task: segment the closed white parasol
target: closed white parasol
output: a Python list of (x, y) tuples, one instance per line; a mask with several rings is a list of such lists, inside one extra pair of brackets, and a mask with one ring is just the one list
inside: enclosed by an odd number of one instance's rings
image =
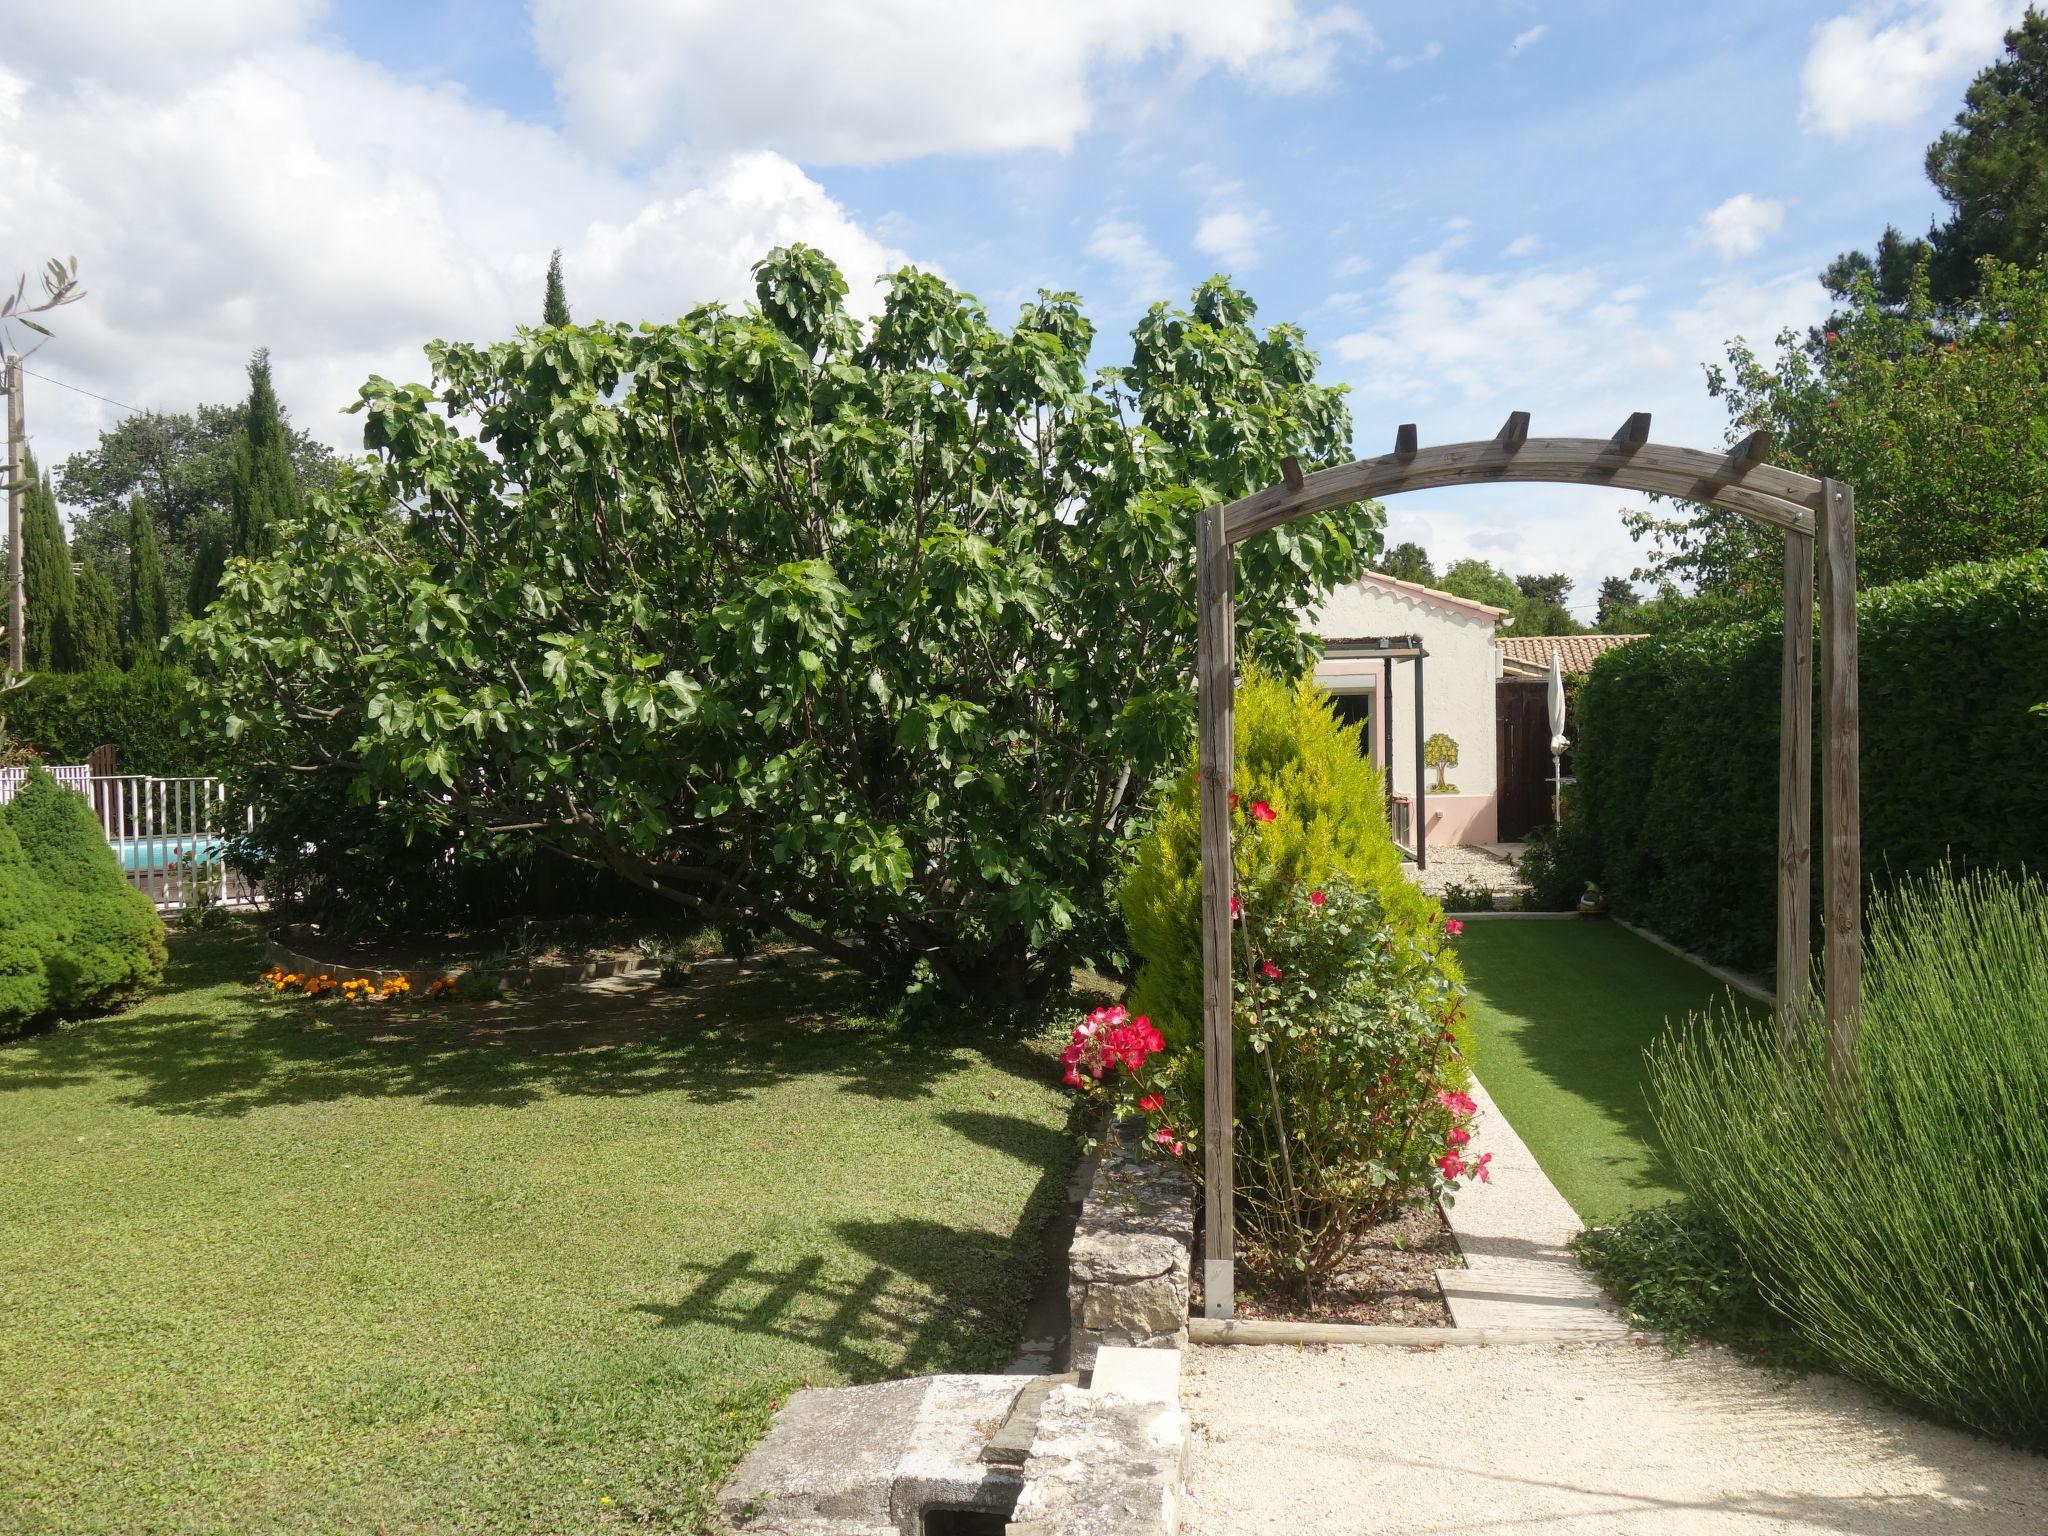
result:
[(1553, 646), (1550, 657), (1547, 687), (1548, 719), (1551, 735), (1551, 750), (1553, 757), (1553, 818), (1561, 819), (1561, 757), (1570, 744), (1565, 734), (1566, 720), (1566, 700), (1559, 649)]

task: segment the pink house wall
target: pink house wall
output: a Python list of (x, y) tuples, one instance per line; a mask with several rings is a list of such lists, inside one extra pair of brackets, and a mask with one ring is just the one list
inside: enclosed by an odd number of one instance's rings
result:
[(1498, 842), (1497, 796), (1492, 794), (1431, 794), (1426, 795), (1426, 834), (1428, 847)]

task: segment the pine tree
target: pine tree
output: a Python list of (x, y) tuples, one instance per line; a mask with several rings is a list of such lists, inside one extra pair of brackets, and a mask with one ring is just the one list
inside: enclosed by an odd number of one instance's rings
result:
[(24, 468), (28, 485), (23, 497), (22, 548), (25, 664), (31, 672), (72, 670), (72, 633), (75, 590), (70, 553), (57, 503), (47, 477), (38, 473), (31, 459)]
[(77, 573), (72, 632), (74, 670), (85, 672), (117, 669), (120, 664), (121, 647), (117, 601), (112, 586), (88, 555), (83, 560)]
[(160, 549), (155, 527), (143, 499), (137, 496), (130, 503), (129, 547), (131, 552), (127, 609), (124, 618), (124, 647), (129, 667), (152, 665), (158, 659), (160, 644), (170, 628), (169, 595), (165, 580)]
[(1643, 602), (1642, 596), (1628, 579), (1618, 576), (1610, 576), (1603, 579), (1598, 596), (1597, 621), (1601, 629), (1616, 630), (1622, 625), (1633, 621)]
[(1437, 586), (1437, 576), (1425, 549), (1415, 542), (1403, 542), (1388, 550), (1379, 567), (1383, 574), (1399, 579), (1433, 587)]
[(271, 530), (277, 522), (298, 517), (300, 498), (291, 458), (291, 440), (273, 386), (267, 349), (258, 349), (252, 356), (248, 370), (251, 385), (241, 440), (237, 446), (231, 496), (233, 517), (232, 548), (237, 555), (260, 555), (267, 550)]
[(552, 253), (547, 273), (543, 313), (543, 325), (549, 327), (563, 326), (572, 323), (563, 280), (560, 248), (556, 248)]
[(218, 514), (209, 514), (202, 521), (195, 546), (186, 595), (188, 613), (196, 616), (204, 613), (218, 594), (225, 564), (231, 552), (229, 530)]

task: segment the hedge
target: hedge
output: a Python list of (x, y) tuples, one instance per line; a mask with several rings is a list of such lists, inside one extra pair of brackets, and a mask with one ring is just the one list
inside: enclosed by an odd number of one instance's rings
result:
[(201, 744), (182, 735), (178, 724), (186, 690), (186, 675), (178, 669), (151, 667), (125, 672), (37, 673), (22, 687), (0, 696), (0, 719), (9, 738), (31, 744), (45, 763), (81, 763), (96, 746), (110, 742), (117, 748), (117, 772), (166, 776), (209, 773), (216, 769)]
[(0, 1032), (54, 1018), (74, 1018), (107, 1011), (140, 997), (161, 980), (166, 957), (164, 929), (149, 900), (130, 886), (86, 799), (37, 768), (10, 803), (0, 809)]
[[(1759, 620), (1637, 642), (1599, 657), (1581, 692), (1575, 734), (1579, 800), (1612, 910), (1712, 959), (1763, 974), (1774, 964), (1780, 628)], [(2034, 711), (2048, 696), (2048, 551), (2008, 561), (1962, 566), (1859, 595), (1863, 847), (1866, 878), (1877, 887), (1950, 861), (1959, 869), (2048, 870), (2048, 717)], [(1816, 767), (1814, 834), (1818, 869), (1819, 793)]]

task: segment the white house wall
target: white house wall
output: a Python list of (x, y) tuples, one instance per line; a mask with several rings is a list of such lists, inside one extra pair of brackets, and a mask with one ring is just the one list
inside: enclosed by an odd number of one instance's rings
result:
[[(1497, 818), (1496, 685), (1502, 666), (1494, 619), (1479, 613), (1453, 609), (1435, 600), (1362, 581), (1338, 590), (1311, 620), (1316, 632), (1327, 638), (1420, 635), (1427, 658), (1424, 667), (1424, 713), (1427, 734), (1445, 733), (1457, 743), (1460, 764), (1445, 775), (1461, 792), (1460, 801), (1478, 796), (1483, 803), (1441, 808), (1455, 828), (1471, 828), (1470, 841), (1491, 841)], [(1394, 763), (1397, 792), (1412, 795), (1415, 784), (1414, 693), (1413, 663), (1397, 661), (1393, 668)], [(1332, 691), (1376, 691), (1381, 662), (1326, 660), (1317, 667), (1317, 682)]]

